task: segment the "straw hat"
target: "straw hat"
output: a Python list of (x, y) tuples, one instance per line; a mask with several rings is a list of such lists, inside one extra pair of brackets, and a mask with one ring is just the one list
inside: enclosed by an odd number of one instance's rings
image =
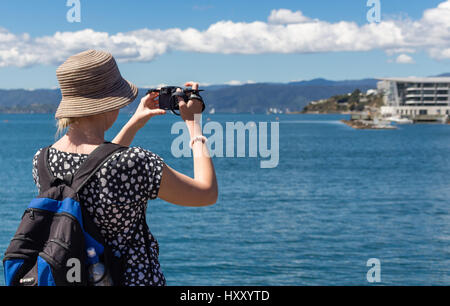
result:
[(57, 69), (56, 73), (60, 86), (62, 95), (62, 99), (55, 115), (56, 119), (64, 118), (83, 117), (103, 113), (123, 107), (134, 101), (139, 91), (136, 86), (122, 78), (115, 60), (111, 54), (106, 52), (94, 50), (89, 50), (72, 56)]

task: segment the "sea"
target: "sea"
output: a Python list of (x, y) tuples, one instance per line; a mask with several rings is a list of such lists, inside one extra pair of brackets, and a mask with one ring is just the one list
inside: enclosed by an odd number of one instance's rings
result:
[[(160, 245), (160, 263), (168, 285), (206, 286), (211, 285), (265, 285), (269, 286), (350, 285), (450, 285), (450, 125), (430, 124), (401, 125), (395, 130), (355, 130), (341, 123), (340, 119), (348, 119), (347, 115), (204, 114), (203, 124), (213, 122), (222, 127), (225, 136), (228, 123), (240, 122), (261, 127), (260, 123), (267, 123), (269, 138), (278, 141), (278, 162), (274, 168), (261, 168), (261, 162), (268, 159), (258, 151), (256, 155), (213, 157), (219, 185), (219, 197), (216, 204), (208, 207), (194, 208), (177, 206), (158, 199), (148, 203), (147, 223)], [(51, 114), (0, 114), (0, 253), (2, 257), (27, 205), (37, 193), (31, 174), (33, 154), (40, 148), (55, 142), (55, 120)], [(151, 120), (137, 135), (132, 145), (142, 147), (160, 155), (168, 165), (185, 174), (193, 176), (192, 157), (174, 157), (172, 145), (179, 135), (172, 129), (180, 117), (168, 114)], [(129, 118), (129, 114), (121, 114), (116, 123), (107, 133), (106, 138), (111, 140)], [(4, 285), (3, 267), (0, 267), (0, 285)]]

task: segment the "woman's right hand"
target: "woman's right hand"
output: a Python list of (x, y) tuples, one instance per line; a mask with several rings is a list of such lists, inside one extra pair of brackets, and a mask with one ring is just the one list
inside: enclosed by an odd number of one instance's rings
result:
[(165, 110), (159, 109), (159, 103), (156, 99), (158, 98), (159, 94), (155, 92), (152, 92), (143, 97), (140, 102), (133, 116), (132, 117), (131, 121), (140, 128), (144, 127), (150, 118), (160, 115), (164, 115), (166, 112)]
[(150, 118), (160, 115), (164, 115), (166, 112), (165, 110), (159, 109), (159, 104), (156, 98), (158, 97), (158, 93), (151, 93), (143, 97), (134, 114), (131, 118), (122, 129), (112, 142), (124, 146), (130, 146), (137, 132), (142, 128), (143, 128)]

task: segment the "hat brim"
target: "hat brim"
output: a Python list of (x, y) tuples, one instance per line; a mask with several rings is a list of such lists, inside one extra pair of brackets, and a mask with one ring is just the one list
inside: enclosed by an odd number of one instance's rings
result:
[(63, 97), (57, 110), (55, 116), (56, 119), (67, 118), (76, 118), (90, 116), (99, 114), (122, 108), (128, 105), (135, 100), (138, 94), (138, 89), (134, 84), (122, 78), (114, 90), (108, 93), (102, 93), (100, 92), (94, 95), (86, 96), (81, 95), (77, 96)]

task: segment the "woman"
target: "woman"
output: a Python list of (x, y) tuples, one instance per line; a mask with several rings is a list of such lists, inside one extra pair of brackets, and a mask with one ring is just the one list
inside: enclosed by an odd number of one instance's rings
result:
[[(194, 119), (194, 114), (202, 112), (202, 101), (191, 100), (187, 103), (180, 99), (179, 105), (182, 119), (186, 122), (191, 138), (191, 145), (194, 155), (194, 179), (182, 174), (171, 168), (157, 155), (147, 150), (137, 147), (131, 147), (124, 151), (112, 155), (80, 191), (79, 198), (116, 256), (121, 258), (124, 265), (124, 285), (165, 285), (166, 282), (158, 261), (159, 249), (157, 241), (150, 232), (146, 223), (146, 215), (147, 201), (158, 197), (170, 203), (186, 206), (204, 206), (213, 204), (217, 201), (218, 190), (214, 168), (206, 144), (206, 139), (201, 134), (201, 127)], [(71, 57), (56, 70), (62, 94), (62, 99), (55, 116), (58, 121), (58, 133), (67, 128), (67, 133), (51, 146), (49, 153), (49, 166), (53, 175), (62, 179), (67, 174), (73, 174), (87, 157), (96, 147), (105, 142), (104, 135), (117, 119), (120, 109), (133, 101), (137, 95), (137, 88), (122, 78), (113, 57), (109, 53), (93, 50), (89, 50)], [(165, 110), (158, 109), (157, 94), (151, 94), (142, 98), (136, 112), (112, 142), (126, 146), (130, 145), (136, 133), (154, 116), (165, 114)], [(36, 165), (42, 148), (36, 154), (33, 160), (33, 177), (39, 190), (39, 179)], [(184, 84), (198, 90), (198, 83), (190, 82)]]

